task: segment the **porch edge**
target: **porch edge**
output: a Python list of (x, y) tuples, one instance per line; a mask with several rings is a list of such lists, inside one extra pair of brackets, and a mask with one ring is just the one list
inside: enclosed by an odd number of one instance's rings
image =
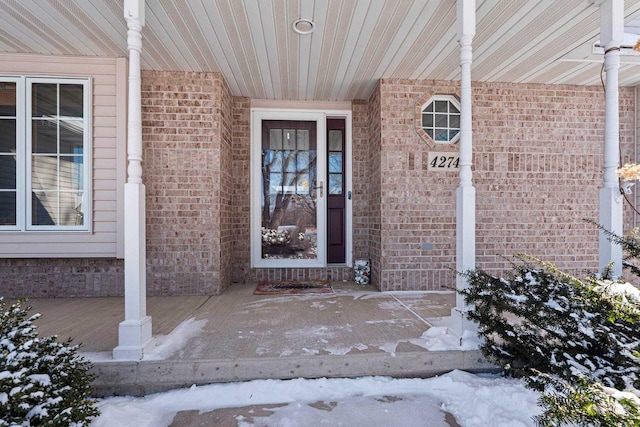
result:
[(179, 360), (171, 359), (159, 361), (117, 362), (95, 363), (91, 373), (97, 377), (94, 381), (94, 396), (101, 397), (116, 395), (141, 396), (173, 389), (206, 384), (245, 381), (261, 379), (326, 378), (348, 378), (365, 376), (416, 377), (425, 378), (435, 376), (457, 369), (473, 372), (490, 372), (499, 370), (496, 366), (487, 362), (478, 349), (470, 351), (453, 351), (400, 353), (393, 356), (386, 354), (364, 354), (340, 356), (330, 355), (317, 355), (309, 357), (219, 359), (203, 360)]

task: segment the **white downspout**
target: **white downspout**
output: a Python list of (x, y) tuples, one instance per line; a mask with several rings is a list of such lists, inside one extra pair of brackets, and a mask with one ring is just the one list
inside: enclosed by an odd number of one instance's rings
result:
[[(624, 28), (624, 0), (593, 0), (593, 4), (600, 7), (601, 21), (600, 40), (605, 49), (604, 62), (604, 68), (606, 75), (604, 155), (604, 174), (603, 185), (599, 194), (600, 206), (599, 223), (605, 229), (620, 236), (623, 234), (623, 199), (620, 193), (618, 177), (615, 170), (619, 167), (620, 149), (619, 124), (619, 101), (618, 72), (620, 65), (620, 46), (623, 40)], [(599, 268), (601, 273), (610, 263), (614, 263), (611, 272), (616, 277), (622, 277), (622, 250), (621, 246), (609, 240), (604, 232), (600, 230), (599, 241)]]
[(128, 160), (127, 177), (124, 194), (125, 218), (124, 222), (125, 234), (124, 262), (125, 266), (125, 302), (125, 320), (119, 324), (119, 344), (113, 351), (113, 359), (130, 360), (141, 360), (146, 352), (156, 345), (152, 335), (152, 320), (146, 313), (146, 260), (145, 209), (145, 187), (142, 181), (142, 137), (140, 56), (142, 48), (142, 29), (145, 23), (144, 16), (145, 0), (124, 0), (124, 15), (128, 28), (127, 39), (129, 54), (128, 130), (127, 143)]

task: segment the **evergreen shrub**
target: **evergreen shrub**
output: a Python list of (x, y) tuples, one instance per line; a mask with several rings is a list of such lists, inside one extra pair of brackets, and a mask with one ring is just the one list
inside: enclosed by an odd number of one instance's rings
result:
[(530, 387), (541, 392), (541, 403), (546, 411), (536, 419), (538, 425), (549, 426), (573, 425), (586, 426), (640, 426), (640, 381), (637, 376), (640, 369), (640, 298), (625, 292), (631, 285), (594, 277), (581, 280), (559, 271), (553, 265), (519, 254), (510, 272), (501, 278), (479, 269), (464, 273), (470, 286), (461, 292), (471, 309), (466, 315), (479, 324), (479, 334), (485, 339), (481, 349), (488, 360), (504, 368), (507, 374), (524, 378)]
[(27, 318), (30, 307), (25, 307), (21, 301), (8, 306), (0, 296), (0, 426), (86, 426), (98, 413), (93, 401), (89, 399), (92, 377), (86, 372), (90, 367), (89, 363), (77, 354), (78, 346), (71, 345), (70, 340), (62, 343), (55, 337), (38, 337), (36, 327), (32, 322), (39, 317), (38, 313)]

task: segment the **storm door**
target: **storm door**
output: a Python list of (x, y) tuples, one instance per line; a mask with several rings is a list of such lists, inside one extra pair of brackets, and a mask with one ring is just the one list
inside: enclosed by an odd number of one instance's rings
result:
[(318, 162), (324, 161), (325, 155), (319, 156), (318, 145), (318, 121), (262, 120), (261, 127), (261, 163), (260, 167), (261, 191), (261, 241), (260, 260), (274, 266), (311, 266), (324, 264), (325, 238), (318, 235), (323, 231), (325, 222), (324, 215), (325, 180), (323, 175), (326, 169)]

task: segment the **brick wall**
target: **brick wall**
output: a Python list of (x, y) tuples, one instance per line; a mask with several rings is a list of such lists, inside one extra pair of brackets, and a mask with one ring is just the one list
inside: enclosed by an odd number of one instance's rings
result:
[(216, 73), (198, 73), (144, 71), (142, 76), (143, 144), (143, 176), (147, 192), (147, 288), (150, 295), (203, 294), (217, 294), (230, 282), (229, 262), (233, 237), (230, 232), (232, 186), (231, 177), (231, 97), (221, 76)]
[(367, 201), (368, 205), (367, 218), (369, 256), (371, 264), (371, 281), (374, 286), (381, 287), (381, 272), (385, 265), (383, 255), (382, 208), (383, 204), (382, 195), (382, 176), (383, 170), (381, 166), (382, 158), (382, 131), (383, 127), (382, 120), (381, 86), (378, 85), (368, 101), (369, 107), (368, 115), (369, 119), (368, 164)]
[[(598, 219), (598, 190), (601, 185), (604, 117), (604, 97), (600, 87), (473, 83), (474, 143), (474, 183), (477, 193), (477, 266), (491, 270), (500, 270), (508, 266), (504, 258), (521, 251), (553, 262), (562, 269), (579, 275), (597, 268), (597, 231), (581, 218)], [(435, 146), (422, 140), (415, 131), (420, 102), (433, 94), (457, 94), (459, 90), (457, 83), (390, 79), (381, 82), (382, 135), (381, 172), (382, 177), (381, 222), (382, 243), (380, 288), (384, 290), (407, 289), (437, 289), (453, 285), (454, 277), (450, 269), (455, 267), (455, 191), (458, 184), (458, 173), (427, 172), (426, 160), (429, 151), (457, 151), (459, 147)], [(620, 93), (621, 123), (621, 141), (626, 153), (633, 140), (633, 90), (623, 88)], [(423, 252), (421, 243), (433, 243), (433, 250)]]
[(0, 296), (11, 298), (82, 297), (119, 296), (123, 294), (124, 284), (124, 265), (123, 260), (108, 259), (100, 258), (94, 259), (88, 258), (82, 259), (70, 258), (68, 259), (0, 259)]
[(229, 88), (224, 80), (218, 75), (218, 83), (219, 97), (215, 112), (218, 117), (217, 131), (219, 136), (219, 152), (220, 160), (218, 164), (220, 175), (219, 189), (220, 193), (216, 203), (220, 210), (220, 245), (219, 249), (220, 269), (217, 293), (221, 292), (231, 284), (232, 278), (233, 248), (236, 237), (233, 228), (233, 219), (234, 215), (233, 206), (234, 189), (236, 185), (234, 181), (233, 146), (233, 99)]
[(369, 234), (370, 192), (369, 179), (370, 129), (369, 102), (365, 100), (353, 100), (352, 105), (352, 170), (353, 180), (352, 191), (353, 223), (353, 259), (363, 258), (370, 259)]
[(233, 144), (232, 148), (233, 160), (233, 211), (232, 228), (234, 236), (233, 251), (233, 269), (232, 282), (245, 282), (251, 276), (250, 265), (250, 143), (251, 134), (250, 129), (251, 113), (251, 101), (247, 98), (234, 97), (233, 102)]

